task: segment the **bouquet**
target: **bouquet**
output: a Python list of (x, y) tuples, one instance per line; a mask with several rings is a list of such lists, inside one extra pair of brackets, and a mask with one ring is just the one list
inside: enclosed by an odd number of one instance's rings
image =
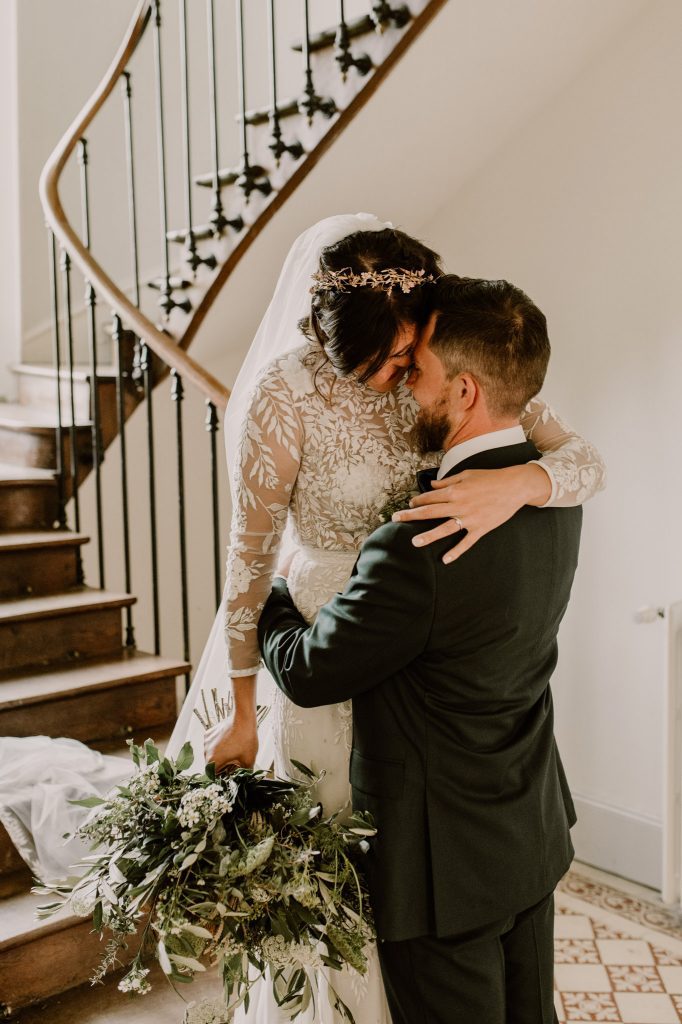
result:
[(77, 832), (97, 850), (86, 859), (87, 871), (81, 878), (33, 890), (54, 900), (38, 909), (41, 916), (49, 916), (66, 904), (77, 916), (92, 916), (94, 931), (112, 934), (92, 983), (100, 981), (143, 924), (140, 945), (118, 989), (142, 995), (151, 989), (144, 957), (153, 950), (164, 973), (172, 983), (190, 983), (195, 974), (216, 966), (222, 977), (227, 1015), (243, 1002), (248, 1009), (250, 986), (260, 977), (269, 976), (276, 1001), (292, 1020), (318, 997), (318, 976), (326, 973), (330, 1002), (350, 1022), (352, 1013), (339, 998), (328, 973), (346, 966), (364, 974), (367, 963), (364, 947), (374, 935), (366, 885), (358, 866), (368, 848), (367, 837), (376, 834), (368, 817), (356, 815), (346, 823), (324, 816), (322, 806), (313, 799), (313, 787), (320, 778), (299, 762), (294, 763), (305, 781), (279, 780), (261, 771), (240, 769), (227, 776), (217, 776), (211, 763), (200, 775), (186, 772), (194, 760), (191, 745), (186, 743), (175, 761), (161, 755), (150, 739), (141, 747), (130, 744), (137, 771), (105, 799), (94, 797), (76, 803), (93, 810)]

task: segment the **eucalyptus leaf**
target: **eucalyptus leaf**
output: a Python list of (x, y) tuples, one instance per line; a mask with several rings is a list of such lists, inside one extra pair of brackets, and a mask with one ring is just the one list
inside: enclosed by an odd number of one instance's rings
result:
[(163, 941), (158, 942), (157, 950), (159, 963), (163, 972), (168, 975), (172, 974), (173, 968)]
[(181, 749), (175, 761), (176, 769), (181, 772), (187, 769), (192, 765), (194, 758), (194, 752), (191, 744), (188, 740)]
[(207, 970), (206, 966), (200, 963), (199, 961), (192, 957), (187, 957), (176, 954), (171, 954), (170, 957), (171, 961), (181, 966), (189, 968), (194, 971), (199, 973), (204, 972)]
[(183, 931), (188, 932), (192, 935), (210, 940), (213, 938), (212, 933), (207, 929), (197, 925), (189, 924), (185, 923), (183, 926)]
[(147, 764), (155, 763), (159, 761), (160, 757), (158, 749), (151, 739), (147, 739), (144, 744), (145, 755)]
[(317, 775), (307, 766), (301, 762), (292, 758), (291, 763), (301, 774), (310, 779), (313, 780), (317, 779)]

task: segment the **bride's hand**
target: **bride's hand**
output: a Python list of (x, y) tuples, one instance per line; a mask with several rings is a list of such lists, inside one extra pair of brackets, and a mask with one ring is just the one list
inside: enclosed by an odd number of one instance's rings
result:
[(469, 470), (433, 483), (434, 490), (415, 497), (411, 502), (411, 508), (393, 514), (393, 521), (402, 522), (447, 518), (447, 522), (416, 536), (413, 540), (414, 546), (425, 546), (446, 537), (465, 531), (463, 539), (442, 557), (446, 564), (454, 561), (473, 546), (479, 539), (508, 520), (524, 505), (544, 505), (551, 496), (551, 484), (548, 474), (537, 464), (530, 463), (494, 470)]
[(218, 724), (207, 730), (204, 736), (204, 752), (207, 763), (214, 762), (218, 773), (231, 766), (253, 768), (258, 750), (258, 740), (256, 717), (246, 719), (234, 717), (228, 721)]

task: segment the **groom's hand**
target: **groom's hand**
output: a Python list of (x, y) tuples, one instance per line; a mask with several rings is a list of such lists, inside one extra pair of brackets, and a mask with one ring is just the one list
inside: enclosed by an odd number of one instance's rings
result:
[(429, 545), (444, 538), (465, 532), (459, 543), (443, 556), (443, 563), (453, 562), (468, 550), (482, 537), (508, 520), (524, 505), (541, 506), (551, 498), (551, 484), (547, 473), (536, 462), (493, 470), (467, 470), (457, 475), (433, 481), (433, 489), (412, 499), (410, 508), (393, 514), (393, 522), (405, 522), (438, 519), (448, 520), (436, 527), (416, 536), (412, 543), (419, 547)]
[(229, 721), (218, 724), (206, 731), (204, 738), (204, 751), (207, 764), (214, 761), (217, 773), (233, 767), (253, 768), (258, 751), (257, 722), (255, 716), (235, 716)]

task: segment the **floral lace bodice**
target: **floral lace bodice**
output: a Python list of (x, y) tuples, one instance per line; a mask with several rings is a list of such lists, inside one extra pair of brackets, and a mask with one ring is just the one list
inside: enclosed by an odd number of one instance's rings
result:
[[(270, 591), (281, 538), (289, 521), (297, 546), (356, 554), (365, 539), (380, 523), (380, 511), (387, 502), (414, 489), (416, 471), (438, 460), (418, 455), (409, 444), (417, 406), (405, 384), (383, 395), (351, 378), (338, 378), (316, 344), (309, 342), (267, 366), (254, 390), (240, 439), (233, 483), (233, 515), (227, 566), (226, 634), (231, 676), (256, 673), (259, 660), (256, 628), (260, 612)], [(525, 433), (544, 455), (540, 463), (552, 479), (551, 505), (581, 504), (603, 486), (604, 468), (598, 452), (589, 443), (570, 431), (544, 402), (534, 398), (521, 418)]]

